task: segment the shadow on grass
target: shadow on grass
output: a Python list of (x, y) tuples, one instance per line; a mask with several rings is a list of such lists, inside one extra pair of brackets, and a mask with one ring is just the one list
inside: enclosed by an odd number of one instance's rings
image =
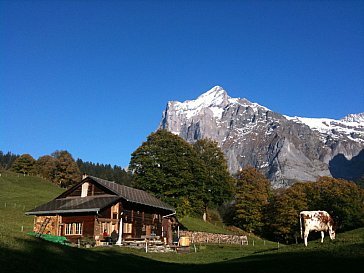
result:
[[(61, 273), (104, 272), (125, 272), (129, 273), (138, 272), (187, 272), (191, 273), (196, 272), (202, 273), (225, 272), (231, 273), (236, 272), (277, 272), (281, 273), (288, 272), (339, 272), (363, 272), (364, 264), (363, 256), (364, 244), (349, 245), (350, 252), (345, 249), (335, 249), (334, 253), (312, 248), (307, 250), (298, 249), (287, 252), (273, 251), (269, 253), (256, 254), (237, 259), (222, 262), (206, 264), (194, 264), (161, 262), (129, 253), (123, 253), (110, 249), (91, 251), (87, 249), (79, 249), (51, 243), (38, 239), (22, 239), (23, 250), (19, 250), (2, 247), (0, 249), (0, 272), (15, 272), (40, 273), (44, 272)], [(338, 255), (342, 252), (348, 255)], [(358, 255), (350, 255), (354, 252)]]

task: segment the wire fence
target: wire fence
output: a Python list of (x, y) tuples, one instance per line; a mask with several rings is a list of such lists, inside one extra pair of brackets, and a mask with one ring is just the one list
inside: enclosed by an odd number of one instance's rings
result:
[(33, 231), (33, 221), (31, 217), (29, 218), (24, 214), (28, 209), (26, 205), (21, 203), (13, 202), (0, 202), (0, 218), (1, 224), (4, 228), (7, 226), (11, 226), (12, 232), (23, 232), (25, 233)]
[(25, 212), (26, 210), (26, 206), (23, 204), (16, 203), (10, 202), (3, 202), (2, 204), (2, 208), (7, 209), (20, 209)]

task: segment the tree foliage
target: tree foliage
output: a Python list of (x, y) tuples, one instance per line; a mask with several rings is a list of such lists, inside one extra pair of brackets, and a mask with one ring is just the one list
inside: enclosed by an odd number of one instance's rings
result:
[[(159, 130), (148, 136), (147, 141), (142, 144), (132, 155), (129, 168), (134, 174), (134, 186), (155, 194), (159, 198), (163, 199), (178, 209), (181, 204), (185, 204), (184, 209), (189, 207), (197, 212), (202, 210), (202, 203), (200, 198), (202, 185), (200, 178), (203, 167), (191, 145), (179, 137), (165, 130)], [(185, 211), (186, 215), (191, 212)]]
[(18, 173), (27, 174), (34, 172), (35, 160), (31, 155), (27, 154), (24, 154), (17, 158), (16, 158), (12, 165), (11, 170)]
[(56, 151), (50, 155), (45, 155), (40, 157), (36, 161), (30, 154), (25, 154), (21, 156), (9, 152), (5, 154), (0, 150), (0, 169), (10, 169), (13, 171), (20, 173), (37, 175), (54, 183), (62, 187), (69, 187), (81, 180), (81, 173), (85, 173), (121, 184), (127, 185), (131, 185), (132, 175), (119, 166), (110, 167), (112, 166), (109, 164), (102, 164), (89, 162), (85, 162), (80, 159), (75, 162), (71, 154), (67, 151)]
[(219, 147), (216, 141), (205, 139), (201, 139), (194, 143), (193, 147), (196, 152), (198, 157), (204, 164), (202, 181), (203, 183), (203, 191), (202, 191), (205, 208), (209, 204), (213, 206), (218, 206), (231, 199), (233, 191), (233, 179), (229, 172), (226, 160), (223, 153)]
[(221, 204), (227, 198), (231, 197), (231, 179), (227, 171), (227, 167), (222, 153), (218, 148), (216, 143), (209, 141), (199, 141), (195, 145), (191, 145), (181, 138), (165, 130), (159, 130), (149, 135), (147, 139), (132, 155), (129, 168), (134, 174), (135, 186), (142, 189), (153, 193), (158, 197), (175, 206), (180, 216), (188, 214), (201, 214), (205, 211), (207, 204)]
[(57, 184), (62, 187), (69, 187), (80, 181), (81, 177), (81, 174), (79, 169), (75, 161), (72, 156), (69, 152), (62, 150), (64, 151), (57, 151), (52, 154), (52, 155), (56, 160), (55, 180), (56, 184)]
[(296, 241), (298, 235), (300, 230), (299, 223), (299, 212), (303, 210), (325, 210), (334, 218), (336, 229), (342, 231), (360, 227), (364, 225), (364, 190), (354, 183), (341, 179), (337, 179), (329, 177), (321, 177), (315, 182), (297, 183), (286, 189), (282, 190), (276, 192), (270, 206), (268, 226), (271, 233), (266, 236), (276, 239), (282, 239), (286, 242)]
[(238, 173), (237, 180), (235, 206), (235, 223), (243, 229), (249, 232), (261, 233), (263, 230), (265, 217), (264, 213), (268, 206), (271, 193), (270, 182), (260, 173), (252, 167), (248, 167), (243, 169)]
[(55, 181), (56, 175), (57, 160), (56, 158), (49, 155), (47, 155), (39, 157), (35, 165), (35, 170), (37, 174), (43, 178), (53, 182)]
[(0, 169), (10, 169), (14, 161), (19, 157), (21, 156), (14, 154), (10, 152), (7, 152), (5, 155), (1, 150), (0, 152)]
[(297, 242), (300, 236), (299, 213), (304, 210), (325, 210), (332, 216), (336, 224), (335, 226), (338, 231), (344, 231), (364, 226), (364, 189), (354, 183), (341, 179), (337, 179), (330, 177), (321, 177), (315, 182), (297, 182), (290, 187), (285, 189), (270, 190), (269, 182), (258, 172), (254, 168), (248, 167), (239, 173), (237, 179), (237, 185), (235, 203), (235, 210), (231, 211), (233, 223), (245, 230), (267, 238), (282, 241), (286, 243), (293, 242)]
[(307, 195), (304, 189), (306, 185), (302, 183), (297, 183), (289, 188), (276, 190), (269, 205), (266, 217), (265, 235), (267, 236), (287, 243), (298, 238), (300, 234), (300, 228), (298, 218), (300, 211), (308, 209)]
[(97, 164), (87, 161), (82, 161), (82, 160), (78, 158), (76, 162), (81, 172), (90, 175), (98, 177), (106, 180), (113, 181), (119, 184), (127, 185), (131, 185), (132, 183), (132, 177), (131, 173), (126, 172), (122, 167), (115, 165), (113, 167), (109, 164), (103, 164), (95, 163)]
[(364, 190), (354, 183), (341, 179), (337, 179), (330, 177), (320, 177), (316, 183), (308, 183), (306, 191), (307, 195), (314, 196), (314, 193), (316, 198), (312, 198), (308, 200), (308, 205), (311, 210), (318, 209), (325, 210), (333, 216), (338, 230), (349, 230), (360, 226), (364, 226)]

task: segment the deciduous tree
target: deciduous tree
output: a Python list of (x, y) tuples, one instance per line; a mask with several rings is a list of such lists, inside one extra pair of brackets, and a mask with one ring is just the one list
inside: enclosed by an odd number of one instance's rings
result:
[(275, 240), (282, 240), (286, 243), (294, 241), (297, 241), (300, 236), (300, 228), (298, 218), (300, 211), (308, 209), (307, 199), (305, 191), (306, 184), (301, 183), (297, 183), (287, 189), (282, 189), (276, 190), (270, 203), (265, 218), (266, 218), (267, 228), (265, 231), (265, 235)]
[(152, 193), (174, 206), (178, 209), (183, 203), (189, 206), (183, 205), (184, 213), (188, 214), (187, 207), (191, 208), (197, 213), (202, 211), (203, 207), (201, 198), (202, 182), (201, 178), (204, 167), (191, 145), (181, 138), (165, 130), (158, 130), (148, 136), (147, 140), (135, 151), (132, 154), (129, 170), (133, 172), (134, 178), (134, 186)]
[(264, 226), (264, 212), (268, 205), (271, 192), (270, 182), (260, 173), (254, 167), (248, 167), (239, 171), (237, 178), (236, 200), (235, 209), (235, 222), (238, 226), (249, 232), (261, 233)]
[(80, 181), (81, 177), (81, 174), (79, 169), (71, 154), (69, 152), (65, 151), (57, 151), (52, 154), (52, 156), (56, 158), (56, 168), (55, 179), (56, 183), (62, 187), (67, 187), (71, 186)]
[(18, 173), (29, 174), (34, 171), (35, 160), (31, 155), (27, 154), (23, 154), (14, 161), (11, 168), (14, 171)]
[(218, 206), (224, 203), (224, 202), (231, 201), (233, 190), (233, 184), (234, 180), (232, 176), (230, 175), (225, 157), (223, 153), (219, 147), (216, 141), (205, 139), (196, 141), (193, 146), (200, 160), (203, 162), (204, 166), (202, 174), (202, 178), (203, 185), (202, 192), (202, 199), (204, 203), (205, 211), (206, 211), (208, 206)]
[(312, 196), (316, 193), (317, 198), (307, 199), (310, 209), (315, 210), (319, 209), (324, 210), (330, 213), (336, 222), (336, 228), (343, 230), (349, 230), (364, 225), (364, 189), (360, 188), (357, 184), (341, 179), (337, 179), (330, 177), (321, 177), (314, 183), (309, 183), (307, 189), (306, 188), (307, 195)]
[(55, 182), (55, 178), (57, 167), (57, 159), (49, 155), (47, 155), (39, 157), (35, 165), (35, 169), (38, 175), (50, 181)]
[(360, 227), (364, 225), (364, 190), (354, 183), (341, 179), (337, 179), (330, 177), (321, 177), (315, 182), (296, 183), (289, 188), (281, 190), (275, 194), (270, 205), (270, 209), (267, 215), (268, 217), (269, 229), (265, 236), (274, 239), (282, 239), (286, 242), (296, 241), (300, 232), (299, 219), (299, 212), (303, 210), (326, 210), (334, 219), (336, 229), (340, 231), (347, 230)]

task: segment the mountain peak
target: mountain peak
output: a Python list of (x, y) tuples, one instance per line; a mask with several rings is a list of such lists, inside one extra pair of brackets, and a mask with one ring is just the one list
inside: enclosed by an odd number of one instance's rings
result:
[[(364, 149), (364, 126), (361, 122), (364, 118), (364, 114), (349, 115), (341, 120), (310, 118), (288, 117), (272, 111), (265, 107), (244, 98), (231, 98), (221, 86), (215, 86), (193, 100), (187, 100), (183, 102), (175, 101), (168, 102), (167, 108), (163, 113), (160, 128), (166, 129), (192, 143), (199, 139), (207, 138), (217, 141), (225, 154), (230, 172), (235, 173), (245, 166), (254, 166), (267, 176), (271, 180), (274, 187), (285, 187), (296, 181), (314, 181), (320, 176), (330, 176), (337, 170), (330, 165), (331, 160), (336, 160), (338, 155), (344, 155), (346, 159), (350, 160)], [(351, 171), (347, 171), (344, 177), (352, 177)]]
[(214, 106), (218, 106), (225, 102), (227, 102), (230, 97), (229, 97), (227, 93), (223, 88), (219, 86), (216, 86), (199, 96), (194, 102), (199, 105), (202, 106), (207, 107)]
[(217, 95), (226, 94), (226, 92), (223, 87), (219, 86), (215, 86), (203, 94), (201, 96), (205, 94), (215, 94)]
[(187, 118), (189, 118), (199, 113), (202, 109), (208, 108), (213, 111), (214, 116), (218, 118), (221, 117), (222, 112), (222, 108), (224, 108), (229, 102), (230, 98), (227, 93), (221, 86), (216, 86), (204, 93), (194, 100), (189, 100), (182, 102), (174, 101), (169, 103), (169, 105), (178, 111), (185, 114)]
[(341, 119), (341, 121), (348, 122), (353, 122), (364, 123), (364, 112), (356, 114), (350, 114)]

